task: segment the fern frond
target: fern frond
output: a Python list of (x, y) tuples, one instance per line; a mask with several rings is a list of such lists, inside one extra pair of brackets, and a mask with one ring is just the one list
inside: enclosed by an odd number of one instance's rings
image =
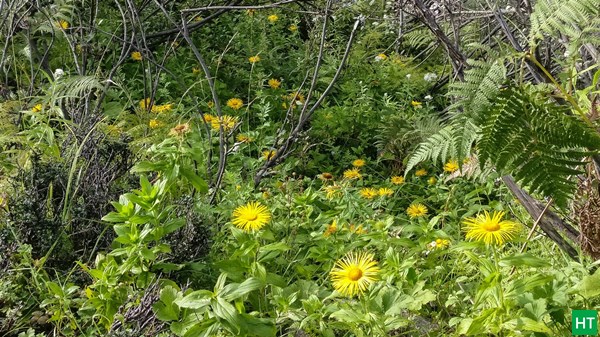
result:
[(102, 90), (103, 86), (97, 78), (93, 76), (70, 76), (61, 81), (56, 84), (56, 92), (57, 98), (59, 102), (63, 100), (70, 99), (76, 99), (81, 98), (89, 94), (94, 90)]
[(587, 27), (589, 21), (597, 17), (600, 13), (600, 0), (538, 0), (535, 5), (533, 13), (530, 18), (531, 29), (529, 35), (529, 42), (531, 47), (536, 47), (537, 41), (544, 38), (544, 34), (553, 35), (565, 34), (571, 36), (578, 36), (580, 31), (579, 27)]
[(505, 82), (506, 74), (506, 68), (504, 64), (504, 58), (498, 58), (492, 62), (488, 62), (481, 60), (467, 60), (470, 67), (464, 74), (464, 82), (456, 82), (451, 84), (449, 90), (448, 95), (456, 99), (456, 103), (449, 108), (455, 112), (467, 113), (471, 116), (477, 116), (489, 106), (490, 102), (497, 94), (500, 86)]
[(456, 118), (452, 123), (448, 125), (419, 145), (409, 159), (406, 169), (405, 174), (420, 163), (428, 160), (445, 162), (449, 159), (457, 159), (461, 160), (469, 154), (473, 143), (477, 140), (479, 128), (473, 123), (465, 118)]
[(575, 176), (581, 173), (586, 157), (593, 151), (600, 149), (600, 135), (576, 117), (570, 114), (569, 108), (548, 100), (530, 88), (520, 87), (503, 90), (493, 103), (485, 116), (485, 120), (481, 129), (481, 139), (477, 145), (481, 164), (490, 163), (499, 171), (513, 174), (517, 180), (522, 181), (531, 191), (553, 198), (558, 205), (564, 205), (576, 188)]

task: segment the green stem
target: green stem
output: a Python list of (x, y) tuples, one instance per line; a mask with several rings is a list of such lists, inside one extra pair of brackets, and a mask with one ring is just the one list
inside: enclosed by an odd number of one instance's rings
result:
[(589, 126), (593, 126), (592, 122), (589, 119), (581, 108), (575, 100), (572, 95), (569, 94), (548, 71), (531, 53), (526, 53), (525, 58), (529, 60), (535, 64), (547, 77), (563, 95), (581, 117)]

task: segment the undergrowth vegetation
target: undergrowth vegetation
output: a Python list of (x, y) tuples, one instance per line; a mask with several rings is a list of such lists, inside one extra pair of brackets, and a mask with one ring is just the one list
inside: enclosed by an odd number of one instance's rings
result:
[(600, 1), (535, 1), (531, 7), (506, 1), (491, 8), (475, 1), (235, 1), (231, 3), (203, 1), (13, 1), (0, 3), (2, 53), (0, 66), (0, 334), (10, 337), (77, 336), (570, 336), (572, 310), (600, 308), (600, 272), (596, 272), (600, 250), (600, 197), (598, 186), (600, 135), (598, 131), (599, 86), (598, 43)]

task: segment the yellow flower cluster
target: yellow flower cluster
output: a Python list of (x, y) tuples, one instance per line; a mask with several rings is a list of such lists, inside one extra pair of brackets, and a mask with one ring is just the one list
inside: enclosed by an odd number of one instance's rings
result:
[(372, 199), (376, 197), (376, 196), (387, 197), (392, 195), (394, 191), (389, 188), (382, 187), (377, 190), (373, 188), (363, 188), (360, 190), (360, 194), (363, 198), (368, 199)]
[[(159, 113), (168, 112), (172, 110), (173, 109), (173, 105), (174, 104), (170, 103), (169, 104), (157, 105), (156, 104), (152, 106), (151, 111), (154, 113)], [(140, 99), (139, 105), (142, 110), (147, 110), (150, 103), (150, 98), (146, 98), (141, 100)]]
[(279, 18), (276, 14), (271, 14), (273, 15), (269, 15), (267, 18), (269, 22), (273, 23), (277, 22)]
[(204, 114), (204, 119), (206, 123), (210, 124), (212, 129), (216, 131), (219, 131), (222, 125), (224, 133), (233, 130), (238, 121), (238, 118), (234, 116), (226, 115), (220, 117), (209, 114)]
[(151, 119), (148, 124), (148, 126), (152, 129), (158, 128), (162, 124), (159, 120), (155, 119)]

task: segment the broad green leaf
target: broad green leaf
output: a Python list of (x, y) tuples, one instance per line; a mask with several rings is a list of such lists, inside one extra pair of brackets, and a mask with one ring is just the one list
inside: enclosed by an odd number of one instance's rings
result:
[(229, 284), (223, 288), (219, 295), (228, 301), (234, 300), (252, 291), (259, 289), (265, 285), (262, 281), (257, 278), (251, 277), (246, 280), (240, 284), (235, 283)]
[(175, 304), (182, 308), (197, 309), (204, 307), (210, 304), (210, 300), (213, 296), (213, 293), (207, 290), (198, 290), (192, 292), (188, 294), (182, 298), (175, 301)]
[(542, 267), (546, 267), (550, 266), (550, 263), (544, 260), (529, 253), (523, 253), (521, 254), (517, 254), (503, 258), (499, 261), (499, 265), (503, 267), (519, 266)]

